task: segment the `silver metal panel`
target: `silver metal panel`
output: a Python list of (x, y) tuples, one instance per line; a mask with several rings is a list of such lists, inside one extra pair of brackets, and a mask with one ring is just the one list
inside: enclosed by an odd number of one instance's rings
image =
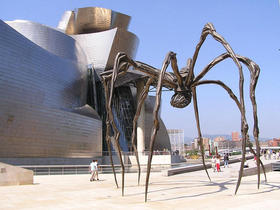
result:
[(6, 21), (6, 23), (30, 40), (44, 49), (58, 56), (78, 62), (84, 63), (86, 62), (85, 57), (82, 50), (75, 40), (69, 36), (57, 30), (47, 26), (37, 23), (29, 21), (23, 20), (17, 20), (13, 21)]
[(61, 19), (58, 24), (57, 28), (60, 30), (61, 30), (66, 34), (74, 34), (74, 30), (75, 30), (74, 26), (75, 20), (75, 13), (72, 11), (65, 11)]
[(37, 104), (43, 106), (53, 107), (65, 109), (69, 109), (75, 107), (83, 106), (86, 102), (87, 78), (86, 64), (77, 63), (70, 60), (61, 58), (52, 54), (37, 46), (1, 21), (0, 25), (1, 29), (0, 38), (1, 46), (0, 51), (1, 81), (1, 95), (4, 94), (11, 97), (11, 99), (23, 101), (32, 104)]
[(114, 64), (114, 60), (118, 52), (123, 52), (127, 54), (129, 56), (134, 59), (135, 58), (139, 42), (139, 40), (137, 36), (132, 33), (122, 29), (118, 28), (118, 29), (114, 38), (113, 44), (111, 48), (110, 55), (107, 62), (106, 67), (106, 69), (112, 69)]
[(110, 69), (113, 67), (114, 59), (118, 52), (124, 52), (128, 55), (133, 58), (135, 57), (139, 41), (136, 35), (127, 31), (122, 30), (118, 28), (114, 28), (114, 29), (96, 33), (87, 34), (71, 35), (79, 44), (85, 52), (88, 64), (93, 64), (95, 70), (99, 73), (103, 72), (106, 69)]
[(32, 106), (26, 103), (20, 103), (7, 100), (0, 100), (0, 157), (8, 158), (9, 157), (53, 157), (76, 158), (98, 156), (102, 155), (102, 124), (100, 120), (84, 116), (78, 114), (40, 106), (32, 105)]
[(87, 73), (86, 65), (82, 63), (78, 63), (72, 60), (57, 56), (49, 52), (30, 41), (2, 21), (0, 21), (0, 101), (0, 157), (92, 157), (94, 152), (101, 152), (102, 148), (101, 131), (102, 129), (100, 120), (69, 112), (66, 110), (72, 110), (78, 107), (84, 106), (86, 101)]
[[(73, 11), (67, 11), (64, 15), (57, 30), (37, 23), (26, 21), (10, 21), (6, 23), (0, 21), (0, 136), (0, 157), (54, 157), (58, 158), (87, 157), (101, 155), (102, 149), (102, 123), (95, 110), (86, 105), (87, 83), (87, 65), (92, 64), (98, 73), (112, 68), (116, 54), (121, 51), (134, 58), (138, 45), (139, 40), (135, 35), (127, 31), (130, 20), (129, 16), (106, 9), (100, 8), (81, 8), (76, 15)], [(162, 141), (155, 144), (157, 149), (170, 148), (169, 139), (162, 121), (160, 131), (162, 135), (157, 137)], [(152, 115), (147, 104), (147, 126), (152, 123)], [(128, 74), (128, 79), (142, 77), (141, 75), (134, 75)], [(148, 126), (146, 133), (149, 137), (149, 129), (153, 126)]]
[(94, 68), (97, 72), (103, 71), (106, 67), (107, 60), (108, 60), (111, 49), (117, 29), (113, 29), (107, 31), (95, 33), (87, 34), (71, 35), (79, 44), (85, 52), (88, 64), (93, 64)]
[[(150, 143), (151, 135), (153, 124), (153, 113), (155, 102), (155, 96), (148, 96), (146, 100), (145, 101), (145, 146), (148, 147)], [(165, 149), (169, 149), (167, 150), (171, 151), (171, 146), (169, 136), (167, 132), (167, 130), (164, 123), (160, 117), (159, 122), (159, 129), (158, 133), (156, 137), (155, 144), (154, 146), (155, 150), (159, 150), (161, 151)]]

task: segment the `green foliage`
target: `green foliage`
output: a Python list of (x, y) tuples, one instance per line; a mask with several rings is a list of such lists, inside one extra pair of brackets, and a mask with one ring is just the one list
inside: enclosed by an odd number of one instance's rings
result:
[(237, 152), (232, 152), (231, 155), (241, 155), (241, 151), (235, 151)]
[(198, 150), (188, 150), (190, 151), (186, 151), (186, 155), (189, 156), (197, 156), (198, 154)]

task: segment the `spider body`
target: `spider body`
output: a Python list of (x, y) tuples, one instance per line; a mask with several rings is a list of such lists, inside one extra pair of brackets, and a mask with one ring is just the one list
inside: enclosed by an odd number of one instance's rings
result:
[[(248, 125), (245, 114), (244, 92), (243, 89), (244, 81), (243, 70), (241, 64), (242, 63), (247, 67), (250, 72), (250, 97), (253, 108), (254, 125), (253, 130), (256, 146), (256, 153), (250, 146), (250, 151), (257, 157), (258, 189), (260, 184), (260, 164), (264, 172), (264, 167), (260, 159), (260, 150), (258, 138), (259, 132), (258, 125), (257, 108), (255, 96), (255, 90), (257, 83), (260, 70), (257, 64), (248, 58), (241, 56), (235, 54), (233, 50), (223, 37), (217, 33), (212, 23), (207, 23), (204, 27), (192, 58), (188, 59), (186, 66), (179, 71), (177, 64), (176, 55), (174, 52), (167, 53), (160, 70), (152, 66), (139, 61), (135, 61), (124, 53), (120, 52), (116, 56), (113, 70), (107, 71), (101, 74), (105, 92), (107, 116), (107, 130), (106, 137), (110, 155), (111, 157), (110, 144), (111, 139), (115, 140), (122, 169), (122, 195), (124, 195), (124, 168), (119, 141), (120, 133), (117, 128), (112, 110), (112, 99), (116, 80), (121, 75), (126, 74), (131, 66), (133, 71), (139, 71), (144, 77), (145, 85), (141, 92), (138, 102), (136, 113), (133, 122), (133, 129), (131, 142), (135, 153), (138, 166), (138, 185), (140, 178), (140, 167), (137, 149), (135, 144), (136, 140), (136, 129), (137, 123), (144, 101), (148, 94), (150, 86), (156, 86), (156, 100), (153, 114), (154, 122), (151, 135), (148, 161), (147, 165), (147, 169), (145, 193), (145, 201), (147, 201), (148, 186), (154, 147), (155, 138), (159, 127), (159, 109), (161, 101), (162, 87), (165, 87), (175, 92), (170, 102), (173, 107), (179, 108), (183, 108), (193, 103), (200, 146), (202, 161), (207, 175), (210, 181), (210, 177), (206, 168), (204, 157), (204, 150), (202, 142), (202, 135), (200, 127), (196, 88), (201, 85), (210, 84), (218, 85), (224, 89), (235, 103), (240, 112), (241, 116), (242, 148), (242, 162), (241, 160), (239, 175), (235, 191), (236, 194), (242, 178), (246, 149), (246, 142), (249, 142), (248, 133)], [(239, 75), (239, 99), (226, 84), (219, 80), (203, 80), (203, 78), (211, 69), (211, 68), (227, 58), (231, 58), (237, 66)], [(194, 74), (194, 69), (200, 48), (209, 34), (225, 48), (226, 52), (218, 56), (214, 59), (196, 76)], [(171, 64), (173, 72), (166, 72), (167, 67)], [(116, 185), (118, 186), (115, 171), (114, 173)], [(113, 171), (115, 166), (111, 160)], [(111, 127), (114, 131), (110, 134)]]
[(172, 106), (176, 108), (183, 108), (187, 106), (191, 103), (192, 95), (192, 93), (190, 89), (187, 89), (181, 90), (181, 87), (178, 91), (178, 89), (174, 91), (176, 92), (174, 94), (171, 98), (171, 102), (170, 100), (171, 107)]

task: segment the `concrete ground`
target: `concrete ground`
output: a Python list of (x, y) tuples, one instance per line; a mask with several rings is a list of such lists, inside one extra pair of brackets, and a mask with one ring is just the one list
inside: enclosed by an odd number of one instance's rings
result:
[[(257, 176), (253, 176), (243, 177), (242, 182), (237, 195), (233, 195), (237, 179), (236, 176), (240, 164), (233, 164), (228, 168), (222, 168), (222, 172), (218, 173), (208, 169), (212, 182), (209, 181), (204, 171), (191, 172), (168, 177), (164, 177), (161, 173), (151, 173), (148, 198), (148, 202), (144, 203), (144, 188), (145, 174), (142, 174), (140, 186), (137, 186), (137, 174), (134, 173), (126, 174), (125, 179), (125, 196), (121, 197), (121, 189), (116, 188), (112, 174), (100, 174), (100, 181), (89, 182), (90, 175), (63, 175), (41, 176), (34, 176), (34, 185), (8, 186), (4, 186), (0, 187), (0, 209), (105, 209), (178, 209), (263, 209), (267, 208), (271, 209), (280, 209), (279, 199), (280, 195), (280, 172), (268, 172), (267, 177), (269, 182), (265, 184), (263, 175), (261, 176), (262, 182), (259, 191), (257, 188)], [(121, 183), (121, 177), (118, 173), (118, 179)], [(255, 164), (251, 161), (249, 165)]]

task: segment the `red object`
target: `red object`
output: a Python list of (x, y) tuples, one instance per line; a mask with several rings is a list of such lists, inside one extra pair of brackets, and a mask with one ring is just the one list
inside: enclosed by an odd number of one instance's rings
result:
[(220, 172), (220, 164), (218, 163), (217, 162), (216, 167), (218, 172)]

